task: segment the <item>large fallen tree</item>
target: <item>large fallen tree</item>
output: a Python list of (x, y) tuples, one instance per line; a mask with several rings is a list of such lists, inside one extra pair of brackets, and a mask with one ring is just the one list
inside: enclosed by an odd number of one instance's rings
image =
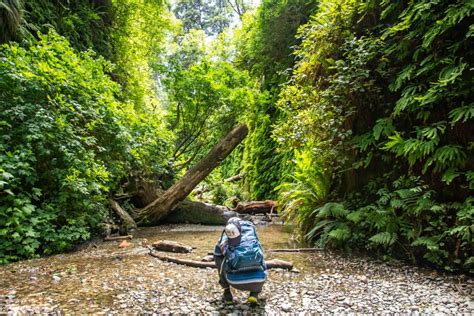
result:
[(219, 143), (214, 146), (206, 156), (193, 167), (186, 172), (182, 179), (181, 179), (152, 202), (142, 209), (137, 211), (133, 216), (137, 223), (142, 224), (149, 225), (158, 223), (161, 219), (176, 207), (178, 203), (184, 200), (195, 187), (198, 184), (218, 166), (248, 134), (248, 129), (246, 125), (242, 124), (237, 126), (224, 137)]
[(183, 223), (196, 224), (219, 225), (224, 225), (230, 217), (238, 216), (238, 213), (224, 206), (210, 204), (206, 203), (187, 200), (178, 203), (172, 211), (162, 218), (162, 221), (166, 223)]

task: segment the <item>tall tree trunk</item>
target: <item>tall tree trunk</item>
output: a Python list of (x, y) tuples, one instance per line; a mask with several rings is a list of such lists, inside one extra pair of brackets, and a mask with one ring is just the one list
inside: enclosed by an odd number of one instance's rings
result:
[(169, 212), (192, 191), (197, 184), (198, 184), (218, 166), (248, 134), (248, 127), (243, 124), (236, 127), (231, 131), (216, 145), (210, 151), (200, 162), (186, 172), (182, 179), (180, 180), (167, 190), (158, 198), (137, 213), (136, 218), (139, 224), (156, 224), (165, 215)]

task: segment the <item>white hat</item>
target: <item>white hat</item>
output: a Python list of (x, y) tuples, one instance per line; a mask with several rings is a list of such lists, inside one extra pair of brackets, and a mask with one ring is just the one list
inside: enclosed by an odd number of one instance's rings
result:
[(225, 232), (228, 238), (228, 242), (229, 246), (235, 246), (239, 244), (241, 239), (240, 225), (237, 223), (229, 223), (225, 228)]

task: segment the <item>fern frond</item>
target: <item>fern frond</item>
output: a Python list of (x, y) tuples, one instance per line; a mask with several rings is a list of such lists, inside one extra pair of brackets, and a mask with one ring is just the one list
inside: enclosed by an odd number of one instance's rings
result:
[(337, 241), (344, 241), (349, 239), (351, 234), (351, 232), (350, 228), (346, 225), (342, 225), (338, 228), (330, 231), (328, 235), (331, 239), (333, 239)]
[(395, 233), (385, 232), (381, 232), (377, 234), (368, 239), (375, 244), (381, 245), (386, 247), (390, 246), (395, 243), (397, 239), (397, 234)]

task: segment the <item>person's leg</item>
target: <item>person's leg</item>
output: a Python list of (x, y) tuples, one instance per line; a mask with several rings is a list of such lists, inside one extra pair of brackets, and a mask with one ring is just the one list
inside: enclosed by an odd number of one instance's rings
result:
[(255, 292), (251, 291), (248, 298), (247, 302), (251, 305), (253, 306), (258, 305), (258, 296), (259, 292)]
[(225, 272), (222, 266), (224, 259), (224, 257), (222, 256), (214, 256), (214, 260), (218, 270), (219, 278), (219, 284), (225, 289), (229, 288), (229, 285), (225, 277)]
[(236, 288), (237, 290), (246, 291), (250, 292), (247, 302), (248, 303), (252, 306), (254, 306), (258, 305), (258, 296), (260, 292), (261, 292), (263, 287), (264, 281), (260, 282), (258, 282), (239, 284), (233, 284), (232, 286)]
[(218, 270), (219, 278), (219, 284), (223, 287), (224, 291), (223, 295), (223, 299), (225, 303), (229, 304), (233, 302), (233, 298), (232, 294), (230, 290), (230, 286), (227, 281), (225, 276), (225, 272), (222, 265), (223, 265), (224, 257), (222, 256), (214, 256), (214, 260)]
[(250, 292), (247, 301), (250, 305), (254, 305), (252, 306), (258, 305), (258, 296), (262, 289), (264, 282), (259, 282), (257, 283), (253, 283), (248, 285), (250, 286), (246, 289)]

